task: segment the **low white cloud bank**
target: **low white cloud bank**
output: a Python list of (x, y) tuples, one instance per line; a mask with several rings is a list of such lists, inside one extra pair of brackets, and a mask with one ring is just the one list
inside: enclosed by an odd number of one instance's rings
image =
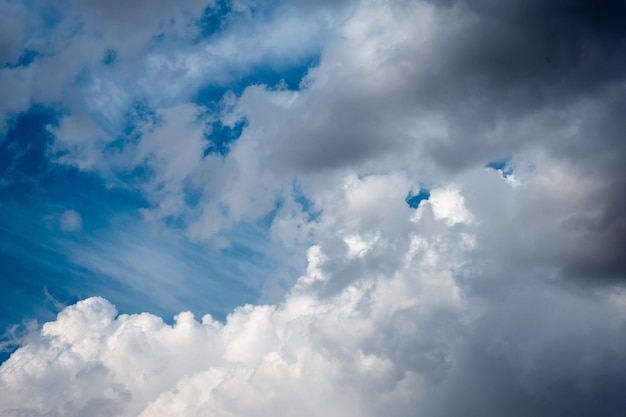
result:
[[(320, 242), (308, 250), (308, 269), (279, 305), (240, 306), (221, 324), (208, 315), (197, 321), (191, 313), (180, 313), (172, 326), (152, 314), (121, 315), (103, 298), (90, 298), (68, 307), (27, 340), (0, 368), (0, 408), (2, 416), (317, 416), (496, 415), (568, 415), (577, 410), (599, 411), (599, 415), (618, 415), (626, 361), (626, 292), (600, 289), (591, 294), (564, 286), (550, 270), (523, 271), (506, 276), (489, 276), (489, 261), (475, 259), (475, 222), (451, 222), (451, 215), (437, 216), (437, 204), (420, 206), (421, 216), (415, 216), (402, 197), (411, 184), (403, 174), (382, 174), (350, 179), (327, 200), (333, 214), (319, 219)], [(438, 204), (448, 204), (445, 213), (458, 213), (463, 191), (447, 189)], [(488, 279), (490, 289), (479, 288)]]

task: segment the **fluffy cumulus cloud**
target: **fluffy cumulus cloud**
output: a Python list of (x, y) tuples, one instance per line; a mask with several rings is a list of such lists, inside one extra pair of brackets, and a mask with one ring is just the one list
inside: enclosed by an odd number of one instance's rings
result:
[[(438, 192), (448, 197), (413, 211), (403, 202), (403, 192), (409, 184), (404, 176), (389, 174), (350, 179), (330, 197), (334, 215), (319, 222), (325, 237), (307, 251), (308, 269), (279, 305), (247, 305), (234, 310), (222, 324), (208, 315), (197, 321), (190, 312), (178, 314), (172, 326), (152, 314), (118, 315), (113, 305), (101, 298), (89, 298), (63, 310), (55, 321), (47, 323), (2, 365), (1, 379), (3, 415), (81, 415), (126, 416), (275, 415), (400, 416), (418, 414), (442, 416), (464, 412), (473, 415), (587, 414), (618, 415), (623, 406), (624, 328), (626, 321), (626, 292), (595, 289), (591, 295), (576, 288), (564, 288), (549, 269), (490, 277), (490, 290), (478, 290), (472, 281), (485, 272), (475, 270), (476, 228), (472, 221), (449, 221), (466, 209), (449, 189)], [(436, 216), (437, 209), (454, 216)]]
[[(196, 245), (223, 245), (224, 232), (245, 222), (266, 223), (272, 250), (307, 259), (306, 266), (274, 304), (239, 306), (222, 321), (180, 312), (172, 325), (152, 314), (119, 314), (110, 301), (94, 296), (63, 309), (56, 319), (23, 337), (22, 344), (0, 368), (0, 416), (380, 416), (621, 415), (626, 407), (626, 257), (624, 112), (626, 100), (626, 7), (620, 1), (460, 1), (224, 2), (163, 2), (71, 1), (63, 13), (50, 3), (33, 11), (15, 1), (0, 5), (0, 19), (25, 23), (0, 27), (0, 86), (11, 93), (0, 98), (3, 123), (35, 102), (59, 108), (59, 121), (49, 125), (48, 160), (102, 178), (110, 188), (135, 189), (147, 202), (142, 218), (164, 233), (178, 233)], [(63, 232), (80, 231), (83, 218), (68, 209), (58, 218)], [(26, 22), (37, 29), (31, 34), (19, 30)], [(24, 57), (27, 50), (39, 51), (28, 63)]]

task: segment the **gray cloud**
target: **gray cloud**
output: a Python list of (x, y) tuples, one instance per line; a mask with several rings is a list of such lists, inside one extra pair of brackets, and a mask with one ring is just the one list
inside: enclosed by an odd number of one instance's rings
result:
[[(276, 171), (307, 174), (346, 169), (373, 171), (403, 167), (419, 178), (463, 181), (463, 176), (472, 170), (507, 155), (517, 155), (530, 167), (530, 158), (542, 156), (546, 169), (552, 164), (561, 166), (585, 184), (570, 190), (576, 195), (556, 197), (547, 189), (515, 199), (519, 216), (494, 225), (494, 230), (510, 228), (510, 222), (538, 225), (535, 234), (516, 233), (512, 236), (529, 235), (522, 243), (513, 236), (507, 246), (520, 242), (519, 252), (535, 247), (534, 255), (554, 254), (551, 260), (571, 274), (591, 277), (624, 276), (619, 253), (624, 234), (620, 212), (624, 173), (622, 161), (625, 151), (620, 133), (625, 126), (620, 115), (624, 107), (625, 32), (615, 25), (624, 8), (603, 3), (594, 8), (583, 2), (571, 3), (512, 2), (495, 5), (482, 2), (456, 2), (445, 7), (403, 3), (381, 8), (362, 6), (340, 30), (344, 37), (326, 49), (319, 67), (310, 70), (305, 89), (286, 106), (269, 100), (279, 95), (252, 89), (240, 98), (240, 110), (250, 121), (250, 130), (266, 130), (272, 134), (262, 138), (269, 165)], [(279, 130), (274, 127), (277, 120), (282, 121)]]

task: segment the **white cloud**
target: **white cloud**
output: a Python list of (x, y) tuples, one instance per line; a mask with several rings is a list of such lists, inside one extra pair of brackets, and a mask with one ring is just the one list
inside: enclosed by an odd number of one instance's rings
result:
[[(318, 273), (325, 273), (330, 280), (341, 279), (332, 272), (332, 264), (343, 259), (348, 263), (362, 261), (339, 253), (324, 253), (312, 248), (308, 273), (279, 306), (245, 306), (234, 311), (223, 325), (207, 316), (198, 324), (189, 313), (179, 314), (173, 327), (164, 324), (159, 318), (146, 314), (116, 317), (115, 309), (103, 299), (92, 298), (67, 308), (3, 365), (1, 373), (2, 391), (12, 393), (0, 402), (2, 410), (24, 409), (26, 395), (31, 396), (28, 406), (34, 414), (49, 412), (79, 415), (100, 403), (103, 415), (154, 415), (177, 413), (181, 415), (230, 415), (292, 415), (299, 410), (300, 415), (374, 415), (385, 406), (385, 400), (368, 403), (381, 390), (391, 397), (398, 395), (393, 386), (416, 372), (428, 380), (441, 359), (428, 357), (443, 346), (426, 346), (413, 372), (406, 368), (401, 350), (406, 349), (414, 337), (413, 329), (433, 311), (448, 312), (455, 318), (464, 307), (449, 273), (436, 265), (417, 282), (412, 274), (420, 255), (396, 252), (398, 260), (395, 277), (380, 277), (373, 271), (353, 278), (331, 296), (316, 286)], [(386, 233), (384, 242), (374, 244), (371, 251), (380, 253), (393, 237), (386, 228), (393, 213), (382, 212), (382, 223), (369, 225)], [(347, 198), (336, 207), (349, 217), (363, 212)], [(391, 348), (379, 335), (392, 325), (397, 329)], [(371, 186), (372, 178), (350, 185), (349, 195)], [(393, 184), (395, 177), (380, 177), (373, 182)], [(417, 234), (417, 225), (404, 234)], [(405, 221), (411, 216), (408, 209), (404, 214)]]
[[(332, 228), (336, 233), (319, 233), (320, 245), (310, 248), (308, 270), (279, 305), (240, 306), (221, 324), (207, 315), (197, 322), (190, 313), (180, 313), (172, 326), (147, 313), (118, 316), (114, 307), (103, 298), (91, 298), (64, 309), (58, 318), (27, 338), (24, 345), (0, 368), (1, 409), (5, 415), (74, 415), (133, 416), (182, 415), (365, 416), (423, 414), (442, 416), (468, 408), (500, 416), (514, 403), (522, 415), (556, 406), (555, 415), (567, 415), (558, 394), (542, 394), (549, 385), (583, 408), (595, 403), (602, 381), (620, 377), (605, 364), (626, 364), (620, 328), (626, 319), (622, 292), (599, 292), (592, 297), (562, 287), (547, 275), (531, 279), (511, 277), (509, 285), (493, 287), (497, 297), (465, 287), (483, 273), (470, 263), (476, 250), (469, 236), (475, 226), (437, 221), (427, 210), (419, 220), (411, 221), (412, 211), (379, 210), (373, 223), (366, 206), (378, 203), (376, 192), (395, 190), (403, 177), (392, 174), (351, 180), (333, 198), (335, 211), (321, 219), (319, 229)], [(351, 256), (349, 247), (339, 251), (338, 243), (363, 240), (375, 233), (380, 237), (358, 256)], [(496, 283), (499, 277), (486, 277)]]
[(59, 220), (59, 224), (62, 231), (67, 233), (79, 231), (82, 229), (82, 218), (79, 213), (74, 210), (67, 209), (60, 215)]
[(436, 189), (432, 190), (428, 201), (432, 207), (436, 219), (442, 219), (451, 225), (459, 223), (468, 223), (471, 219), (471, 215), (465, 206), (464, 198), (457, 189)]

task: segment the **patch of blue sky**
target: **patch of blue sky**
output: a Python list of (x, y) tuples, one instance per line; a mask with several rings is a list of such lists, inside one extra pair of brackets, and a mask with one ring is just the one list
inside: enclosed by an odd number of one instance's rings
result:
[(117, 221), (121, 224), (93, 234), (83, 242), (65, 238), (61, 243), (63, 250), (74, 265), (78, 265), (84, 271), (85, 279), (96, 280), (92, 288), (116, 304), (121, 311), (132, 313), (143, 311), (150, 311), (167, 318), (181, 311), (189, 310), (198, 315), (209, 313), (219, 320), (223, 320), (232, 309), (241, 304), (255, 302), (259, 296), (259, 284), (274, 266), (262, 253), (264, 246), (257, 242), (264, 241), (252, 231), (242, 232), (242, 227), (224, 233), (223, 237), (230, 245), (225, 248), (214, 248), (190, 242), (171, 230), (163, 235), (157, 234), (138, 218), (120, 216)]
[[(302, 188), (298, 182), (294, 181), (291, 192), (291, 197), (295, 203), (299, 206), (300, 210), (307, 216), (306, 219), (307, 222), (317, 222), (320, 218), (322, 213), (321, 210), (316, 209), (314, 204), (305, 194)], [(269, 230), (280, 211), (284, 206), (284, 199), (277, 197), (272, 210), (271, 210), (258, 220), (257, 224)]]
[[(97, 289), (99, 293), (115, 303), (121, 312), (132, 312), (149, 311), (168, 318), (179, 312), (188, 310), (199, 316), (209, 313), (215, 318), (222, 321), (236, 307), (243, 304), (258, 302), (262, 295), (265, 282), (275, 273), (279, 265), (283, 268), (289, 268), (290, 263), (282, 252), (272, 248), (269, 230), (259, 222), (241, 222), (230, 229), (220, 232), (217, 241), (221, 243), (216, 246), (193, 243), (170, 230), (168, 236), (157, 236), (142, 223), (138, 221), (121, 227), (113, 227), (92, 238), (94, 242), (90, 244), (74, 241), (65, 241), (65, 251), (72, 262), (87, 271), (86, 276), (96, 279), (96, 286), (103, 282), (112, 284)], [(289, 275), (297, 278), (299, 271), (292, 265)]]
[(270, 4), (264, 4), (262, 8), (252, 2), (248, 4), (249, 7), (244, 14), (232, 7), (232, 0), (217, 0), (210, 6), (206, 7), (201, 17), (195, 23), (200, 32), (198, 38), (194, 42), (198, 42), (211, 37), (217, 35), (227, 29), (230, 23), (236, 24), (241, 22), (241, 18), (246, 19), (251, 18), (256, 21), (261, 21), (263, 20), (270, 21), (281, 18), (281, 14), (286, 12), (284, 4), (276, 3), (274, 7)]
[(118, 206), (125, 209), (142, 207), (146, 205), (145, 200), (138, 194), (119, 189), (105, 187), (103, 180), (94, 174), (80, 171), (73, 167), (54, 164), (48, 161), (48, 146), (53, 138), (47, 126), (57, 124), (62, 113), (51, 108), (40, 106), (33, 106), (29, 110), (14, 117), (9, 121), (7, 132), (0, 140), (0, 197), (4, 202), (11, 201), (36, 207), (47, 205), (69, 205), (88, 208), (105, 197), (110, 206)]
[[(289, 39), (285, 39), (286, 44), (277, 49), (268, 48), (263, 55), (254, 55), (249, 59), (225, 60), (217, 75), (204, 80), (192, 98), (192, 102), (206, 107), (211, 110), (219, 110), (219, 102), (228, 90), (238, 96), (248, 87), (254, 85), (264, 85), (270, 88), (279, 88), (293, 90), (299, 89), (303, 79), (311, 67), (319, 65), (324, 36), (312, 36), (312, 33), (295, 31), (292, 39), (302, 39), (297, 43)], [(209, 47), (214, 44), (219, 45), (221, 41), (233, 35), (252, 37), (263, 36), (275, 23), (291, 19), (290, 6), (286, 3), (278, 2), (262, 7), (253, 6), (244, 13), (231, 9), (231, 2), (227, 0), (219, 0), (215, 5), (207, 8), (203, 16), (197, 23), (203, 35), (198, 42), (203, 42)]]
[(506, 178), (513, 174), (513, 169), (510, 164), (512, 158), (509, 156), (490, 162), (485, 165), (486, 168), (501, 172), (502, 178)]
[(241, 91), (250, 85), (266, 85), (269, 87), (282, 87), (291, 90), (298, 90), (303, 79), (311, 68), (319, 65), (320, 59), (320, 55), (305, 57), (303, 60), (295, 65), (287, 67), (259, 67), (251, 74), (241, 79), (239, 86), (243, 87)]
[(241, 277), (247, 277), (247, 287), (260, 288), (263, 281), (261, 276), (248, 275), (246, 270), (272, 269), (277, 266), (270, 256), (268, 257), (265, 249), (269, 243), (269, 235), (266, 228), (247, 222), (239, 224), (231, 230), (220, 235), (230, 243), (219, 250), (220, 255), (225, 259), (232, 259), (237, 261), (232, 263), (227, 267), (235, 275)]
[[(272, 240), (268, 219), (275, 217), (281, 206), (281, 202), (277, 200), (274, 209), (264, 217), (255, 221), (241, 222), (230, 229), (219, 234), (219, 237), (229, 244), (218, 251), (224, 261), (221, 265), (223, 276), (230, 276), (232, 280), (240, 281), (243, 289), (251, 290), (256, 302), (267, 296), (264, 292), (267, 283), (276, 276), (279, 271), (285, 281), (292, 283), (301, 275), (304, 268), (302, 262), (305, 258), (306, 246), (304, 245), (287, 249), (275, 244)], [(273, 298), (280, 298), (281, 294), (273, 294)], [(291, 286), (285, 286), (282, 290), (286, 291)]]
[(116, 63), (118, 58), (118, 55), (117, 50), (108, 48), (110, 49), (106, 50), (102, 59), (102, 63), (105, 65), (110, 66)]
[(162, 119), (153, 108), (148, 105), (144, 100), (135, 100), (124, 113), (122, 118), (123, 120), (121, 128), (122, 134), (128, 136), (139, 135), (139, 128), (146, 130), (150, 130), (158, 126), (163, 122)]
[[(282, 67), (278, 66), (270, 66), (254, 69), (253, 72), (231, 82), (222, 85), (210, 84), (205, 86), (198, 91), (192, 101), (196, 104), (203, 106), (212, 112), (218, 112), (221, 100), (226, 92), (230, 91), (239, 96), (247, 87), (254, 85), (265, 85), (271, 88), (285, 88), (291, 90), (299, 89), (301, 82), (311, 68), (319, 64), (319, 54), (307, 58), (293, 66)], [(205, 151), (204, 156), (215, 154), (225, 156), (230, 152), (230, 147), (240, 136), (247, 123), (244, 119), (237, 122), (232, 126), (223, 125), (219, 120), (212, 124), (211, 132), (207, 135), (207, 139), (211, 144)]]
[[(73, 241), (80, 245), (89, 246), (89, 237), (93, 232), (107, 228), (110, 224), (110, 217), (119, 212), (143, 206), (141, 197), (123, 190), (106, 188), (95, 176), (87, 175), (76, 170), (55, 167), (49, 170), (49, 181), (38, 181), (39, 193), (27, 197), (27, 201), (11, 201), (3, 192), (0, 208), (0, 259), (3, 267), (0, 276), (0, 282), (3, 287), (0, 298), (3, 309), (0, 315), (0, 332), (10, 324), (14, 324), (23, 317), (36, 319), (40, 321), (51, 319), (50, 311), (42, 307), (46, 304), (44, 294), (46, 288), (58, 298), (69, 303), (91, 295), (102, 295), (103, 287), (110, 295), (115, 285), (104, 278), (100, 280), (69, 260), (66, 253), (60, 249), (59, 240)], [(65, 210), (74, 210), (80, 217), (80, 229), (64, 231), (60, 219)]]
[[(269, 252), (270, 243), (269, 230), (262, 225), (254, 223), (241, 223), (219, 235), (227, 245), (213, 248), (192, 243), (171, 230), (164, 235), (155, 232), (145, 223), (137, 212), (124, 214), (124, 210), (107, 206), (104, 210), (111, 210), (104, 227), (94, 228), (90, 222), (85, 222), (84, 230), (72, 233), (62, 232), (49, 212), (38, 207), (11, 206), (3, 205), (0, 209), (0, 261), (4, 264), (0, 276), (3, 288), (0, 294), (0, 323), (2, 330), (25, 319), (50, 320), (58, 310), (49, 301), (48, 293), (65, 305), (93, 295), (103, 296), (117, 305), (120, 311), (131, 313), (147, 311), (169, 318), (181, 311), (189, 310), (199, 316), (208, 313), (222, 321), (232, 309), (242, 304), (258, 302), (266, 279), (276, 271), (280, 254)], [(88, 216), (90, 212), (82, 206), (81, 215)]]
[[(8, 230), (4, 221), (0, 226), (0, 262), (2, 266), (0, 274), (0, 283), (2, 287), (0, 293), (0, 345), (7, 343), (6, 336), (1, 337), (10, 327), (17, 325), (18, 329), (23, 325), (23, 321), (36, 318), (41, 321), (52, 320), (57, 312), (55, 308), (47, 302), (44, 291), (45, 285), (53, 282), (61, 284), (68, 282), (68, 274), (64, 267), (63, 257), (46, 247), (42, 241), (33, 241), (31, 231), (28, 227), (17, 230)], [(0, 350), (0, 361), (5, 361), (13, 345)], [(7, 208), (1, 207), (0, 212), (3, 217), (7, 215)], [(64, 296), (59, 296), (69, 303), (77, 300)], [(57, 286), (53, 285), (53, 292), (58, 293)], [(11, 215), (11, 223), (15, 223), (16, 219)]]
[(196, 24), (200, 30), (200, 37), (197, 41), (210, 37), (222, 30), (232, 9), (231, 0), (217, 0), (213, 5), (208, 7), (204, 10), (203, 14)]
[(316, 209), (313, 202), (307, 197), (299, 183), (295, 181), (292, 188), (292, 197), (297, 204), (300, 205), (302, 211), (307, 214), (307, 221), (312, 222), (317, 222), (320, 218), (322, 213), (321, 210)]
[(5, 198), (10, 198), (24, 201), (24, 199), (37, 191), (38, 180), (45, 178), (47, 167), (46, 150), (52, 136), (45, 127), (51, 124), (56, 124), (61, 114), (53, 109), (41, 106), (33, 106), (26, 112), (15, 115), (9, 120), (6, 134), (0, 140), (0, 194)]
[(271, 88), (284, 88), (290, 90), (299, 90), (302, 81), (310, 69), (318, 65), (320, 60), (320, 54), (314, 54), (292, 63), (286, 62), (280, 65), (257, 66), (253, 68), (245, 69), (240, 69), (240, 76), (233, 78), (230, 82), (223, 84), (219, 84), (209, 83), (200, 89), (191, 100), (196, 104), (204, 106), (210, 109), (217, 109), (220, 101), (226, 92), (230, 91), (239, 96), (247, 87), (255, 85), (265, 85)]
[(27, 67), (33, 63), (36, 59), (40, 57), (41, 53), (39, 51), (30, 49), (24, 49), (16, 61), (7, 63), (5, 63), (2, 67), (12, 69), (22, 67)]
[[(221, 320), (237, 306), (258, 301), (267, 278), (275, 273), (277, 266), (290, 263), (278, 258), (286, 256), (271, 247), (269, 224), (262, 220), (239, 224), (221, 233), (219, 238), (228, 245), (213, 248), (192, 243), (183, 237), (180, 225), (162, 232), (153, 230), (143, 218), (139, 210), (150, 206), (140, 193), (128, 187), (107, 187), (104, 180), (95, 174), (48, 162), (46, 154), (51, 135), (46, 126), (56, 123), (61, 114), (53, 109), (36, 106), (10, 120), (6, 134), (0, 141), (1, 184), (0, 193), (0, 282), (0, 334), (11, 325), (30, 319), (41, 322), (52, 319), (58, 308), (51, 298), (63, 305), (94, 295), (104, 296), (126, 313), (150, 311), (168, 318), (183, 310), (190, 310), (198, 315), (209, 313)], [(72, 210), (80, 215), (80, 227), (63, 229), (62, 216), (66, 210)], [(132, 182), (134, 175), (150, 175), (138, 173), (128, 173), (127, 182)], [(287, 275), (296, 277), (299, 272), (294, 266)], [(150, 110), (139, 107), (138, 114), (151, 114)], [(0, 359), (6, 359), (6, 351)]]
[(257, 223), (259, 226), (264, 228), (268, 230), (272, 225), (276, 217), (284, 205), (283, 199), (277, 197), (274, 203), (273, 208), (258, 220)]
[[(122, 117), (122, 122), (114, 139), (104, 145), (102, 151), (105, 157), (114, 160), (117, 156), (122, 155), (130, 148), (137, 145), (144, 132), (152, 129), (158, 126), (163, 121), (156, 112), (143, 101), (138, 100), (133, 103), (127, 111), (125, 111)], [(149, 180), (151, 173), (147, 166), (140, 164), (126, 170), (122, 169), (116, 169), (111, 172), (112, 176), (109, 180), (116, 178), (119, 185), (123, 184), (127, 186), (133, 187)]]
[(204, 151), (204, 156), (212, 154), (217, 154), (225, 157), (230, 151), (230, 145), (240, 137), (244, 128), (247, 124), (247, 120), (241, 120), (237, 122), (232, 126), (224, 125), (219, 120), (212, 123), (210, 134), (205, 135), (210, 144)]
[(430, 192), (428, 189), (421, 187), (418, 193), (409, 192), (406, 198), (406, 201), (409, 206), (414, 209), (417, 209), (422, 201), (427, 201), (430, 197)]
[[(19, 323), (22, 317), (44, 320), (50, 319), (52, 313), (45, 306), (44, 288), (70, 303), (95, 293), (91, 289), (95, 280), (82, 278), (75, 274), (76, 269), (59, 248), (57, 240), (61, 237), (80, 240), (92, 231), (107, 227), (112, 214), (145, 207), (146, 203), (140, 195), (125, 190), (105, 187), (101, 178), (73, 168), (50, 163), (47, 158), (47, 147), (51, 139), (47, 126), (56, 122), (60, 113), (52, 109), (41, 106), (34, 106), (26, 112), (16, 115), (9, 121), (7, 132), (0, 140), (0, 263), (2, 267), (0, 271), (0, 334), (11, 324)], [(74, 210), (80, 217), (80, 229), (68, 237), (62, 229), (61, 217), (65, 210)]]
[(202, 105), (211, 111), (219, 111), (220, 106), (220, 102), (226, 93), (237, 84), (231, 83), (226, 85), (214, 84), (209, 84), (204, 86), (197, 91), (192, 98), (192, 102), (198, 105)]
[[(7, 329), (15, 325), (23, 325), (25, 321), (34, 320), (41, 322), (53, 319), (58, 311), (58, 305), (51, 303), (51, 297), (62, 305), (71, 304), (84, 297), (98, 294), (93, 288), (97, 277), (84, 278), (77, 267), (70, 262), (65, 254), (59, 251), (55, 239), (62, 233), (57, 223), (57, 213), (51, 213), (40, 207), (34, 207), (12, 204), (3, 204), (0, 208), (0, 260), (2, 267), (0, 282), (2, 289), (0, 293), (0, 336)], [(6, 352), (0, 352), (0, 357), (4, 358)]]
[(185, 181), (184, 194), (184, 198), (185, 206), (193, 209), (194, 208), (198, 207), (198, 205), (202, 203), (203, 199), (203, 191), (196, 186), (191, 185), (190, 181)]
[(122, 115), (117, 137), (106, 144), (103, 150), (105, 154), (109, 154), (121, 153), (127, 146), (136, 144), (141, 137), (143, 131), (152, 129), (158, 126), (163, 121), (152, 107), (142, 100), (135, 100)]

